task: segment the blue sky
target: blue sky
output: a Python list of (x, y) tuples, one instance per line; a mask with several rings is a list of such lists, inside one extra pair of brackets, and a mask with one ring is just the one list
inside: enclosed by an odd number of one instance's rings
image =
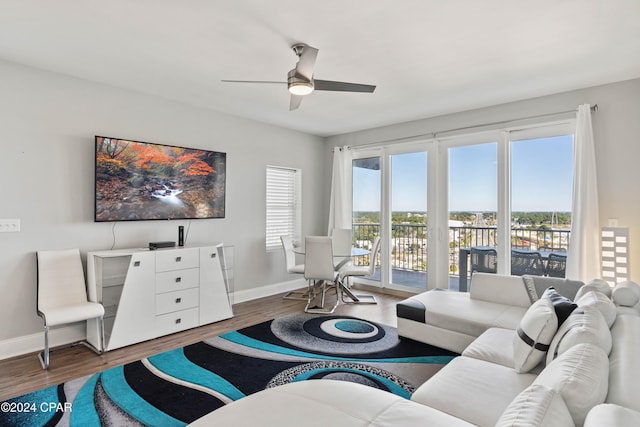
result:
[[(573, 163), (573, 147), (572, 136), (565, 136), (512, 142), (512, 211), (552, 211), (563, 212), (571, 210)], [(495, 211), (497, 204), (497, 143), (450, 148), (449, 154), (450, 185), (449, 202), (451, 211)], [(426, 211), (427, 154), (423, 152), (397, 155), (392, 156), (392, 207), (394, 211)], [(368, 169), (354, 168), (353, 178), (354, 190), (354, 211), (379, 211), (380, 201), (380, 172)]]

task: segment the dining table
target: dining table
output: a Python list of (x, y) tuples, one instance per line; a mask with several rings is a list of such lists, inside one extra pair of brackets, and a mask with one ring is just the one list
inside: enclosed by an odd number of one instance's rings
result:
[[(334, 252), (333, 255), (334, 258), (342, 258), (342, 261), (336, 265), (336, 271), (352, 258), (356, 257), (368, 255), (370, 254), (370, 250), (362, 248), (356, 247), (352, 247), (349, 253), (345, 252)], [(293, 246), (293, 253), (304, 255), (305, 254), (305, 250), (304, 246)]]
[[(358, 247), (351, 247), (350, 253), (345, 251), (344, 253), (339, 250), (333, 253), (333, 257), (340, 260), (335, 266), (336, 271), (337, 271), (353, 258), (368, 255), (372, 252), (370, 250)], [(372, 299), (365, 295), (357, 295), (353, 293), (351, 289), (346, 286), (339, 280), (337, 284), (341, 291), (349, 297), (351, 301), (348, 303), (363, 303), (370, 304)], [(293, 250), (294, 253), (304, 255), (305, 253), (305, 249), (303, 245), (294, 245)]]
[[(471, 247), (466, 248), (459, 248), (459, 292), (468, 292), (468, 279), (467, 275), (468, 269), (468, 259), (471, 251)], [(541, 250), (531, 251), (540, 253), (543, 260), (545, 263), (548, 259), (550, 254), (560, 254), (566, 257), (566, 252), (548, 251)], [(496, 249), (496, 246), (475, 246), (472, 248), (485, 249)]]

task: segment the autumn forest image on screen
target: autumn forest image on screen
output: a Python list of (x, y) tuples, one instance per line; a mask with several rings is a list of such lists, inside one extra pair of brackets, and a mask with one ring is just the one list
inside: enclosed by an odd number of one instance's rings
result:
[(215, 218), (225, 217), (225, 183), (226, 153), (101, 137), (96, 137), (96, 182), (95, 221), (124, 221), (166, 219)]

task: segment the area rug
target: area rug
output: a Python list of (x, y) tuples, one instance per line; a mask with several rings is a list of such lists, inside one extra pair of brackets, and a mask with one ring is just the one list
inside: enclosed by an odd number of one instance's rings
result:
[(414, 390), (457, 354), (442, 349), (409, 340), (399, 339), (395, 328), (353, 317), (294, 314), (209, 339), (204, 341), (21, 396), (2, 403), (0, 426), (13, 426), (183, 426), (228, 403), (253, 393), (285, 383), (321, 378), (357, 382), (408, 398)]

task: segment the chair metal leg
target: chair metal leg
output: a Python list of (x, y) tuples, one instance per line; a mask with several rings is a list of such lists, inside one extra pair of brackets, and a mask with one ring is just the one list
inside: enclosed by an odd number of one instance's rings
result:
[(100, 319), (100, 331), (101, 345), (100, 352), (101, 354), (105, 351), (106, 347), (105, 333), (104, 326), (104, 319), (102, 316)]
[(311, 285), (311, 281), (307, 281), (308, 288), (305, 292), (298, 290), (291, 291), (287, 293), (283, 296), (283, 299), (292, 300), (305, 301), (309, 299), (309, 296), (315, 297), (315, 288)]
[(321, 304), (320, 306), (311, 307), (311, 304), (314, 298), (310, 298), (308, 301), (304, 311), (307, 313), (320, 314), (332, 314), (336, 309), (340, 301), (339, 290), (339, 286), (336, 282), (332, 284), (335, 286), (336, 292), (336, 300), (332, 308), (324, 308), (325, 304), (325, 300), (327, 283), (325, 280), (322, 285), (323, 287), (322, 291)]
[[(44, 370), (48, 370), (50, 359), (50, 352), (48, 332), (49, 332), (49, 328), (46, 324), (44, 327), (45, 337), (45, 343), (44, 350), (38, 353), (38, 358)], [(106, 346), (105, 336), (104, 329), (104, 321), (103, 317), (100, 317), (100, 348), (96, 348), (85, 340), (78, 342), (93, 351), (97, 354), (103, 354), (105, 350)], [(78, 344), (77, 342), (71, 345)]]
[(93, 345), (85, 340), (78, 342), (88, 348), (97, 354), (100, 355), (104, 353), (106, 346), (106, 342), (104, 328), (104, 318), (100, 316), (99, 321), (99, 342), (100, 348), (97, 348)]
[(44, 333), (45, 343), (44, 350), (37, 355), (39, 359), (43, 369), (47, 370), (49, 366), (49, 341), (48, 334), (49, 328), (45, 323), (44, 329)]
[[(341, 281), (337, 284), (340, 286), (342, 292), (341, 293), (342, 297), (341, 298), (342, 302), (346, 304), (377, 304), (377, 301), (375, 295), (365, 294), (355, 294), (351, 288), (351, 287)], [(348, 280), (348, 276), (344, 278)], [(345, 293), (347, 298), (345, 300)]]

